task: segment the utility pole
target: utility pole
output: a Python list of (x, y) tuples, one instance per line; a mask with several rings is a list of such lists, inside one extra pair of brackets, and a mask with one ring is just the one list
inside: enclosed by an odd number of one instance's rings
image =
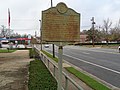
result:
[[(55, 46), (56, 45), (52, 44), (53, 48), (53, 58), (55, 58)], [(53, 1), (51, 0), (51, 9), (53, 6)]]
[(40, 24), (40, 35), (41, 33), (40, 38), (41, 49), (42, 51), (42, 35), (41, 24), (42, 26), (41, 22), (42, 24), (41, 20), (39, 20)]
[(35, 30), (35, 39), (37, 36), (37, 32)]
[(92, 17), (91, 22), (92, 20), (92, 25), (93, 37), (92, 41), (93, 45), (94, 48), (95, 37), (95, 35), (94, 24), (95, 24), (94, 17)]
[(53, 7), (53, 3), (52, 0), (51, 1), (51, 7)]

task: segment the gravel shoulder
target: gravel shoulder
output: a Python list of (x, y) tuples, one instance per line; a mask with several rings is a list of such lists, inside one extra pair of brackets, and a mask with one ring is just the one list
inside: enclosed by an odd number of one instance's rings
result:
[(27, 84), (28, 78), (28, 67), (31, 60), (30, 58), (29, 60), (29, 51), (27, 50), (18, 50), (12, 53), (0, 53), (0, 90), (28, 90)]

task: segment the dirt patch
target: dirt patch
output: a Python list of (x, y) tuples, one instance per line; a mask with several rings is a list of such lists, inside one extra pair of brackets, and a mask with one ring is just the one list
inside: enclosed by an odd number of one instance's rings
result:
[(27, 50), (17, 50), (16, 52), (10, 53), (0, 53), (0, 90), (28, 90), (27, 86), (28, 76), (28, 71), (29, 61), (30, 63), (31, 59), (29, 59), (29, 51)]

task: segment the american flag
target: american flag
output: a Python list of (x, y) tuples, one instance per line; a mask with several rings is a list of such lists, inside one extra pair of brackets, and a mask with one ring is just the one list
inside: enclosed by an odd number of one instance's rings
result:
[(10, 28), (10, 11), (8, 7), (8, 24)]

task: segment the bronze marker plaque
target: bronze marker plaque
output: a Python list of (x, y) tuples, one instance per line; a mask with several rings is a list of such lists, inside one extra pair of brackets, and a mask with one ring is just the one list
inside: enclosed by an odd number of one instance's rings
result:
[(42, 40), (48, 42), (75, 42), (80, 40), (80, 14), (75, 12), (75, 11), (69, 8), (63, 3), (59, 3), (56, 7), (53, 7), (48, 9), (44, 11), (42, 11)]

